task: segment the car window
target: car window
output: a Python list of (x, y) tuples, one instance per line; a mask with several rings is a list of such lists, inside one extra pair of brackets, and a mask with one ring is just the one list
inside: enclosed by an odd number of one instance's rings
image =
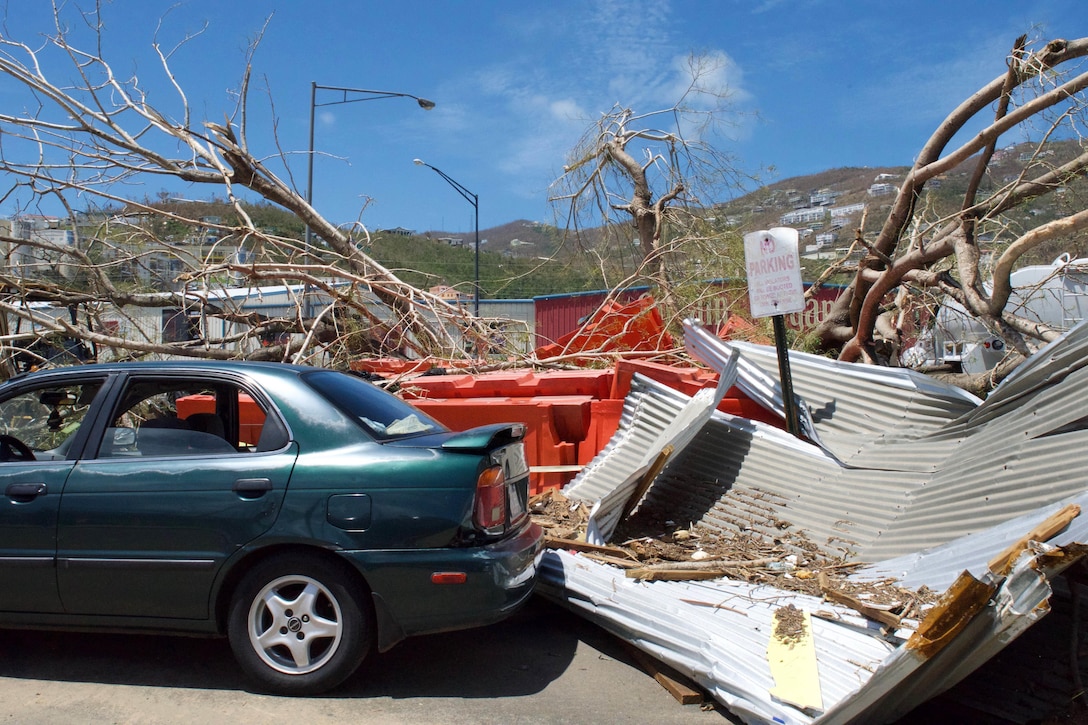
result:
[(90, 404), (101, 387), (101, 381), (58, 385), (51, 385), (27, 390), (0, 402), (0, 462), (18, 460), (58, 460), (66, 458), (68, 450), (88, 411)]
[(218, 381), (187, 380), (175, 378), (137, 378), (130, 381), (108, 426), (99, 450), (99, 457), (198, 456), (248, 453), (257, 450), (268, 450), (277, 446), (264, 445), (268, 414), (251, 396), (234, 384)]
[(315, 371), (304, 375), (303, 379), (331, 403), (345, 412), (368, 430), (374, 437), (382, 440), (426, 434), (446, 430), (441, 424), (397, 397), (358, 377), (334, 371)]

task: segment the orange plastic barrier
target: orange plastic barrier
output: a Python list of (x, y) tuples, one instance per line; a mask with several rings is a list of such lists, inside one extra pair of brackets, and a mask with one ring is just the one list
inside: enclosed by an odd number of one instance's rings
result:
[(423, 399), (411, 401), (419, 408), (453, 430), (464, 430), (481, 425), (506, 422), (518, 422), (526, 424), (527, 430), (524, 442), (527, 460), (531, 468), (560, 467), (567, 469), (560, 471), (533, 471), (530, 477), (530, 492), (536, 494), (548, 488), (559, 487), (570, 481), (577, 472), (580, 446), (591, 426), (593, 399), (588, 396), (539, 396), (530, 398), (497, 397), (493, 398)]
[(645, 351), (650, 352), (672, 348), (674, 344), (672, 336), (667, 332), (659, 311), (651, 297), (644, 297), (623, 306), (613, 302), (599, 309), (587, 324), (578, 330), (563, 336), (555, 343), (538, 347), (535, 352), (537, 360), (587, 351)]
[(584, 440), (579, 444), (577, 454), (577, 463), (584, 466), (589, 463), (605, 446), (611, 439), (618, 429), (621, 418), (624, 401), (620, 399), (604, 399), (592, 401), (590, 423)]
[(724, 340), (739, 339), (761, 344), (774, 344), (773, 340), (764, 335), (760, 327), (751, 321), (734, 314), (730, 314), (725, 322), (720, 325), (717, 331), (717, 336)]
[[(717, 386), (719, 375), (715, 372), (700, 368), (671, 366), (647, 361), (629, 360), (617, 361), (615, 379), (612, 390), (612, 397), (622, 399), (629, 393), (632, 378), (636, 372), (690, 396), (705, 388), (711, 388)], [(734, 415), (760, 421), (784, 429), (784, 422), (775, 415), (748, 397), (735, 385), (728, 390), (717, 410)]]
[[(249, 395), (240, 392), (239, 397), (239, 442), (257, 446), (264, 425), (265, 414)], [(202, 394), (198, 394), (178, 398), (175, 402), (178, 418), (185, 419), (194, 413), (216, 413), (214, 396)]]
[(717, 373), (703, 368), (676, 366), (637, 360), (621, 360), (616, 362), (616, 374), (609, 398), (624, 399), (630, 391), (631, 381), (635, 372), (691, 396), (703, 388), (716, 386), (718, 377)]
[(572, 370), (539, 372), (528, 370), (517, 370), (474, 375), (466, 374), (432, 375), (416, 377), (402, 383), (401, 393), (407, 399), (428, 398), (532, 397), (539, 396), (583, 395), (597, 398), (608, 398), (612, 392), (614, 373), (610, 370)]

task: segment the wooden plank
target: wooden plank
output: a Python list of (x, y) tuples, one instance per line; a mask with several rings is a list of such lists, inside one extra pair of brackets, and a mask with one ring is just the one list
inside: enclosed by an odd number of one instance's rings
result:
[(779, 609), (774, 616), (767, 651), (768, 664), (776, 686), (769, 691), (775, 698), (803, 709), (823, 710), (816, 651), (810, 615), (807, 611), (798, 612), (793, 608), (793, 614), (801, 617), (799, 630), (787, 636), (781, 634), (779, 630), (783, 610)]
[(642, 498), (654, 480), (664, 467), (673, 452), (673, 445), (666, 445), (658, 455), (640, 480), (638, 485), (627, 501), (621, 515), (620, 520), (626, 519)]
[(1029, 532), (1007, 548), (990, 562), (988, 567), (990, 572), (997, 576), (1003, 576), (1007, 574), (1015, 561), (1030, 541), (1045, 542), (1061, 531), (1075, 518), (1080, 514), (1080, 506), (1070, 503), (1042, 522)]
[(644, 670), (649, 674), (682, 705), (702, 704), (705, 699), (702, 692), (689, 685), (688, 681), (666, 665), (633, 646), (625, 643), (632, 656)]
[(632, 578), (644, 581), (674, 581), (697, 580), (707, 580), (720, 578), (725, 575), (722, 571), (693, 569), (675, 570), (660, 570), (641, 567), (633, 569), (628, 569), (625, 573), (627, 578)]
[(564, 550), (595, 553), (618, 558), (636, 561), (626, 550), (616, 547), (596, 545), (580, 540), (555, 538), (550, 536), (544, 536), (544, 544), (546, 548)]
[(591, 551), (582, 552), (585, 557), (593, 560), (625, 569), (630, 569), (642, 566), (639, 562), (629, 559), (612, 556)]
[(849, 607), (866, 617), (889, 627), (898, 628), (900, 624), (901, 618), (892, 612), (871, 606), (853, 596), (832, 587), (826, 574), (820, 572), (818, 579), (820, 589), (825, 598), (835, 603)]

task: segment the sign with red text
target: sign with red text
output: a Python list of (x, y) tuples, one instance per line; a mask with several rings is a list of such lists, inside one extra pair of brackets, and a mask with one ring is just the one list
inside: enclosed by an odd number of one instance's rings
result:
[(751, 315), (756, 318), (800, 312), (804, 310), (805, 303), (799, 255), (799, 234), (795, 228), (775, 228), (745, 234), (744, 245)]

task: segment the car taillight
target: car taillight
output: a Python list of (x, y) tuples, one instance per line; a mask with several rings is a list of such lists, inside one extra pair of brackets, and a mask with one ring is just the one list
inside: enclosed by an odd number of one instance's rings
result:
[(474, 518), (476, 527), (488, 533), (500, 533), (506, 522), (506, 514), (505, 477), (501, 466), (493, 466), (484, 470), (480, 475), (477, 482)]

